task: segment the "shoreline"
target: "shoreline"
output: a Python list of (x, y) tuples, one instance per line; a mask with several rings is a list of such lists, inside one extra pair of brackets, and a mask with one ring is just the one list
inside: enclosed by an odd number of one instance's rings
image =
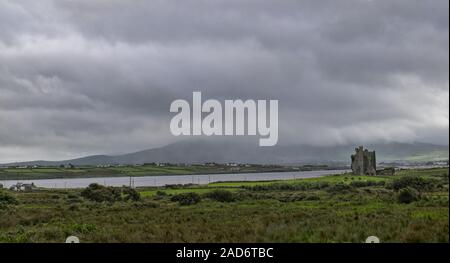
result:
[(11, 178), (7, 178), (0, 177), (0, 181), (34, 180), (40, 180), (63, 179), (81, 179), (108, 178), (127, 177), (131, 177), (135, 178), (151, 176), (194, 176), (198, 175), (219, 174), (241, 174), (264, 173), (277, 173), (300, 172), (308, 172), (330, 170), (330, 171), (337, 170), (347, 170), (350, 168), (338, 167), (332, 167), (328, 169), (297, 170), (291, 169), (281, 169), (265, 170), (257, 171), (259, 170), (243, 171), (208, 171), (196, 173), (182, 173), (178, 174), (172, 173), (147, 174), (139, 175), (113, 174), (107, 175), (103, 174), (82, 176), (78, 176), (75, 173), (74, 176), (57, 176), (53, 177), (49, 176), (39, 176), (41, 175), (33, 176), (25, 176), (17, 175)]
[(21, 183), (29, 184), (34, 183), (37, 188), (54, 189), (63, 189), (86, 188), (90, 183), (95, 183), (106, 186), (130, 186), (134, 188), (141, 187), (146, 187), (171, 185), (206, 184), (216, 182), (225, 182), (230, 181), (234, 182), (243, 181), (270, 181), (320, 177), (321, 176), (345, 173), (350, 170), (324, 170), (293, 172), (265, 172), (243, 173), (225, 173), (185, 175), (151, 176), (128, 177), (130, 176), (111, 177), (77, 178), (42, 179), (20, 180), (0, 180), (1, 183), (7, 188), (14, 184)]

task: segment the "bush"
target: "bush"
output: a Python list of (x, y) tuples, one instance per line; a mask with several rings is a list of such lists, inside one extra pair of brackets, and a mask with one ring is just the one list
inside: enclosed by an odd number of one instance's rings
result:
[(162, 200), (167, 198), (168, 194), (164, 191), (158, 190), (155, 195), (154, 198), (154, 200)]
[(0, 190), (0, 206), (10, 205), (14, 205), (19, 203), (18, 202), (15, 197), (7, 193)]
[(320, 200), (320, 197), (318, 195), (310, 194), (312, 195), (308, 195), (303, 199), (306, 201), (316, 201)]
[(432, 182), (421, 177), (417, 176), (404, 176), (393, 180), (390, 186), (390, 188), (391, 188), (397, 191), (404, 188), (410, 187), (416, 189), (417, 191), (421, 191), (428, 190), (433, 187), (432, 186)]
[(401, 203), (408, 204), (414, 201), (415, 201), (419, 200), (419, 196), (416, 190), (410, 187), (408, 187), (400, 190), (397, 197), (398, 202)]
[(122, 191), (123, 196), (124, 195), (123, 199), (127, 201), (129, 200), (133, 201), (137, 201), (141, 200), (141, 196), (140, 196), (139, 192), (138, 192), (134, 189), (129, 187), (125, 187)]
[(206, 193), (205, 196), (205, 197), (221, 202), (231, 202), (235, 201), (235, 199), (232, 192), (225, 190), (214, 190), (214, 191)]
[(385, 181), (352, 181), (350, 184), (350, 186), (358, 188), (364, 187), (377, 186), (383, 186), (385, 185)]
[(303, 193), (298, 193), (297, 191), (297, 193), (282, 195), (278, 200), (281, 202), (290, 202), (301, 201), (306, 198), (306, 195)]
[(163, 196), (167, 196), (167, 193), (163, 191), (158, 190), (156, 193), (156, 196), (162, 197)]
[(346, 192), (354, 190), (354, 188), (350, 185), (342, 183), (338, 183), (330, 186), (326, 189), (327, 192), (335, 194), (340, 193), (346, 193)]
[(150, 208), (156, 208), (160, 206), (161, 205), (157, 202), (149, 201), (145, 200), (143, 200), (139, 202), (134, 202), (133, 205), (134, 207), (139, 209)]
[(95, 183), (91, 184), (81, 192), (81, 196), (92, 201), (101, 202), (112, 202), (125, 200), (126, 201), (137, 201), (141, 200), (140, 194), (136, 190), (132, 188), (126, 187), (121, 188), (107, 187)]
[(180, 205), (190, 205), (195, 204), (201, 201), (201, 198), (199, 194), (192, 192), (188, 193), (184, 193), (172, 196), (170, 201), (179, 202)]
[(115, 188), (102, 186), (98, 184), (94, 183), (95, 184), (91, 184), (81, 192), (81, 196), (88, 199), (92, 201), (101, 202), (107, 201), (110, 202), (121, 200), (121, 191)]

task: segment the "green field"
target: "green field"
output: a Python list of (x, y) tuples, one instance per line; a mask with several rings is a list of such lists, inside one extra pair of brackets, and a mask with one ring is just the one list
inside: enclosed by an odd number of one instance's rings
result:
[(350, 174), (326, 176), (318, 178), (263, 182), (224, 182), (201, 185), (138, 188), (135, 199), (127, 199), (126, 188), (106, 188), (99, 186), (98, 190), (38, 190), (34, 192), (14, 192), (7, 190), (0, 191), (0, 242), (63, 242), (68, 235), (77, 235), (82, 242), (352, 242), (361, 243), (369, 236), (376, 235), (383, 242), (449, 242), (448, 224), (449, 220), (449, 192), (448, 169), (401, 170), (394, 176), (354, 176)]

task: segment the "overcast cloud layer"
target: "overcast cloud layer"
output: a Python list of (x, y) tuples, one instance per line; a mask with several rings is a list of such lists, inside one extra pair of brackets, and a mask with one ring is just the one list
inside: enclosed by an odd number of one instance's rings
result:
[(412, 142), (417, 141), (448, 144), (449, 109), (449, 9), (447, 0), (412, 0), (246, 1), (167, 1), (127, 1), (111, 0), (55, 1), (39, 0), (33, 1), (1, 0), (0, 5), (0, 162), (40, 159), (64, 159), (98, 153), (122, 153), (165, 145), (180, 139), (171, 135), (169, 129), (170, 118), (169, 105), (176, 98), (190, 99), (194, 90), (202, 91), (204, 98), (225, 99), (278, 99), (280, 110), (280, 144), (311, 144), (318, 145), (388, 141)]

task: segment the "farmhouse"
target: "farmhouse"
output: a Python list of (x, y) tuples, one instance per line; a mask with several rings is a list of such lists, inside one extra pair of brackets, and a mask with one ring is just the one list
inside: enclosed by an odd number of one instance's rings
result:
[(13, 191), (25, 191), (27, 192), (32, 191), (37, 189), (37, 187), (33, 184), (35, 183), (28, 184), (18, 183), (16, 184), (11, 186), (9, 189)]

